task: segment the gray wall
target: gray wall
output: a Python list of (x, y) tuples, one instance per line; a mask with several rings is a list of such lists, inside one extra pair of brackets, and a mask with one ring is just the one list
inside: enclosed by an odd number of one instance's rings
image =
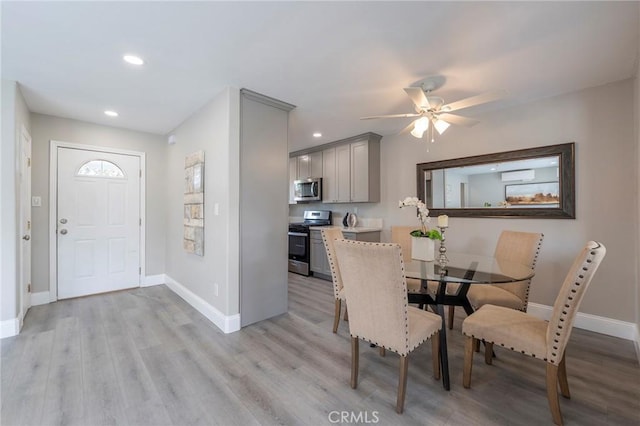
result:
[(31, 134), (31, 128), (29, 112), (17, 82), (2, 79), (1, 85), (2, 125), (2, 143), (0, 149), (0, 166), (1, 186), (0, 190), (2, 205), (0, 211), (1, 244), (0, 251), (0, 276), (1, 288), (0, 321), (16, 319), (19, 312), (19, 285), (18, 278), (19, 258), (19, 246), (22, 240), (18, 238), (18, 222), (17, 184), (16, 155), (18, 151), (19, 137), (23, 125)]
[(581, 312), (632, 322), (636, 322), (638, 258), (638, 182), (635, 177), (638, 166), (637, 150), (639, 142), (634, 132), (633, 79), (628, 80), (545, 99), (477, 116), (481, 123), (471, 128), (453, 126), (443, 135), (438, 137), (427, 154), (424, 144), (416, 144), (409, 134), (384, 137), (381, 144), (381, 202), (373, 204), (335, 205), (320, 204), (291, 206), (290, 216), (301, 216), (305, 208), (322, 207), (331, 209), (338, 218), (357, 207), (359, 218), (384, 218), (384, 238), (389, 239), (388, 229), (392, 225), (417, 225), (414, 210), (397, 208), (399, 200), (416, 194), (415, 163), (426, 162), (576, 141), (576, 219), (511, 219), (489, 218), (450, 218), (446, 245), (452, 250), (492, 254), (499, 234), (504, 229), (543, 232), (545, 236), (536, 276), (533, 280), (530, 301), (552, 306), (565, 274), (579, 249), (590, 239), (602, 241), (607, 247), (608, 253), (583, 301)]
[[(640, 42), (638, 48), (636, 66), (636, 73), (634, 81), (634, 116), (636, 147), (637, 160), (636, 167), (637, 186), (640, 188)], [(637, 356), (640, 360), (640, 263), (636, 258), (636, 264), (637, 268), (636, 275), (636, 324), (638, 328), (638, 332), (636, 344)], [(640, 223), (640, 194), (637, 198), (636, 224)], [(640, 254), (640, 226), (636, 231), (637, 233), (636, 250)]]
[(166, 188), (167, 183), (165, 170), (166, 160), (166, 139), (162, 136), (110, 127), (34, 113), (32, 117), (32, 136), (33, 144), (32, 167), (32, 195), (42, 197), (42, 207), (32, 207), (33, 230), (32, 235), (32, 292), (49, 291), (49, 181), (49, 148), (51, 140), (137, 151), (146, 153), (146, 254), (145, 259), (146, 275), (162, 274), (165, 270), (165, 230)]
[[(164, 231), (167, 235), (166, 248), (166, 274), (224, 314), (231, 315), (239, 313), (239, 256), (238, 229), (239, 225), (238, 190), (239, 98), (239, 89), (227, 88), (175, 129), (177, 144), (169, 146), (166, 165), (167, 221)], [(184, 157), (197, 150), (205, 150), (205, 194), (204, 257), (186, 253), (183, 248), (183, 227)], [(219, 214), (214, 215), (214, 208), (217, 203)], [(213, 289), (218, 284), (218, 295)]]

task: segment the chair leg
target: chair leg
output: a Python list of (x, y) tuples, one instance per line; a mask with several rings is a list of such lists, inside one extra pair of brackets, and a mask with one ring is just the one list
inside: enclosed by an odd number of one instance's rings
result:
[(485, 362), (486, 364), (490, 365), (492, 364), (493, 352), (493, 343), (485, 341)]
[(359, 358), (359, 340), (355, 337), (351, 337), (352, 356), (351, 375), (351, 385), (352, 389), (356, 389), (358, 380)]
[(448, 311), (449, 315), (448, 316), (448, 327), (450, 330), (453, 329), (454, 317), (455, 310), (455, 306), (451, 305), (450, 304)]
[(333, 333), (337, 333), (337, 331), (339, 323), (341, 307), (341, 299), (336, 299), (335, 302), (334, 325), (333, 323)]
[(441, 362), (440, 353), (440, 343), (439, 332), (435, 332), (431, 337), (432, 349), (432, 360), (434, 377), (435, 381), (440, 379), (440, 360)]
[(562, 396), (569, 399), (570, 397), (569, 385), (568, 382), (566, 368), (566, 352), (563, 356), (561, 361), (558, 367), (558, 376), (560, 388)]
[(345, 305), (344, 317), (344, 321), (348, 321), (348, 310), (346, 306)]
[(480, 350), (480, 345), (481, 341), (479, 339), (475, 339), (474, 342), (474, 350), (475, 352), (479, 352)]
[(384, 347), (380, 346), (379, 349), (379, 353), (381, 357), (385, 357), (386, 355), (386, 351)]
[(463, 388), (470, 388), (471, 375), (472, 371), (473, 353), (474, 341), (478, 340), (466, 335), (465, 340), (465, 347), (463, 367)]
[(400, 373), (398, 389), (396, 411), (400, 415), (403, 411), (405, 397), (407, 381), (408, 363), (408, 355), (404, 355), (400, 357)]
[(547, 395), (551, 413), (555, 424), (561, 426), (563, 423), (559, 404), (558, 389), (558, 366), (548, 363), (546, 364), (546, 379)]

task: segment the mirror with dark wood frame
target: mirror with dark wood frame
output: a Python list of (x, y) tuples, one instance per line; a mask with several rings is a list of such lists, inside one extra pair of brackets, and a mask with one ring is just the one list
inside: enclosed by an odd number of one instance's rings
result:
[(453, 217), (525, 217), (548, 218), (575, 218), (575, 143), (562, 144), (425, 163), (417, 164), (417, 196), (427, 204), (431, 216), (446, 214)]

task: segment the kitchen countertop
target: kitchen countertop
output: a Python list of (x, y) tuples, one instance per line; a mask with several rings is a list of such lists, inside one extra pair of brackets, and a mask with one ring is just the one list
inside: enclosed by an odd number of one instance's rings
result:
[(356, 233), (377, 232), (381, 232), (383, 228), (379, 227), (354, 227), (352, 228), (348, 227), (346, 228), (342, 226), (310, 226), (309, 229), (312, 230), (318, 230), (330, 228), (336, 228), (340, 229), (344, 232), (351, 233)]

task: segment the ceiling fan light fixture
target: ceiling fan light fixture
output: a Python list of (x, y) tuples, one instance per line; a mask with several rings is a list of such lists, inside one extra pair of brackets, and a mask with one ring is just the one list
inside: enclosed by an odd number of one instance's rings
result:
[(450, 125), (449, 123), (445, 121), (440, 119), (436, 119), (433, 124), (435, 128), (441, 136), (447, 129), (448, 129)]
[(425, 131), (428, 129), (429, 125), (429, 121), (427, 117), (423, 117), (415, 121), (414, 128), (411, 132), (412, 135), (417, 138), (422, 138)]

